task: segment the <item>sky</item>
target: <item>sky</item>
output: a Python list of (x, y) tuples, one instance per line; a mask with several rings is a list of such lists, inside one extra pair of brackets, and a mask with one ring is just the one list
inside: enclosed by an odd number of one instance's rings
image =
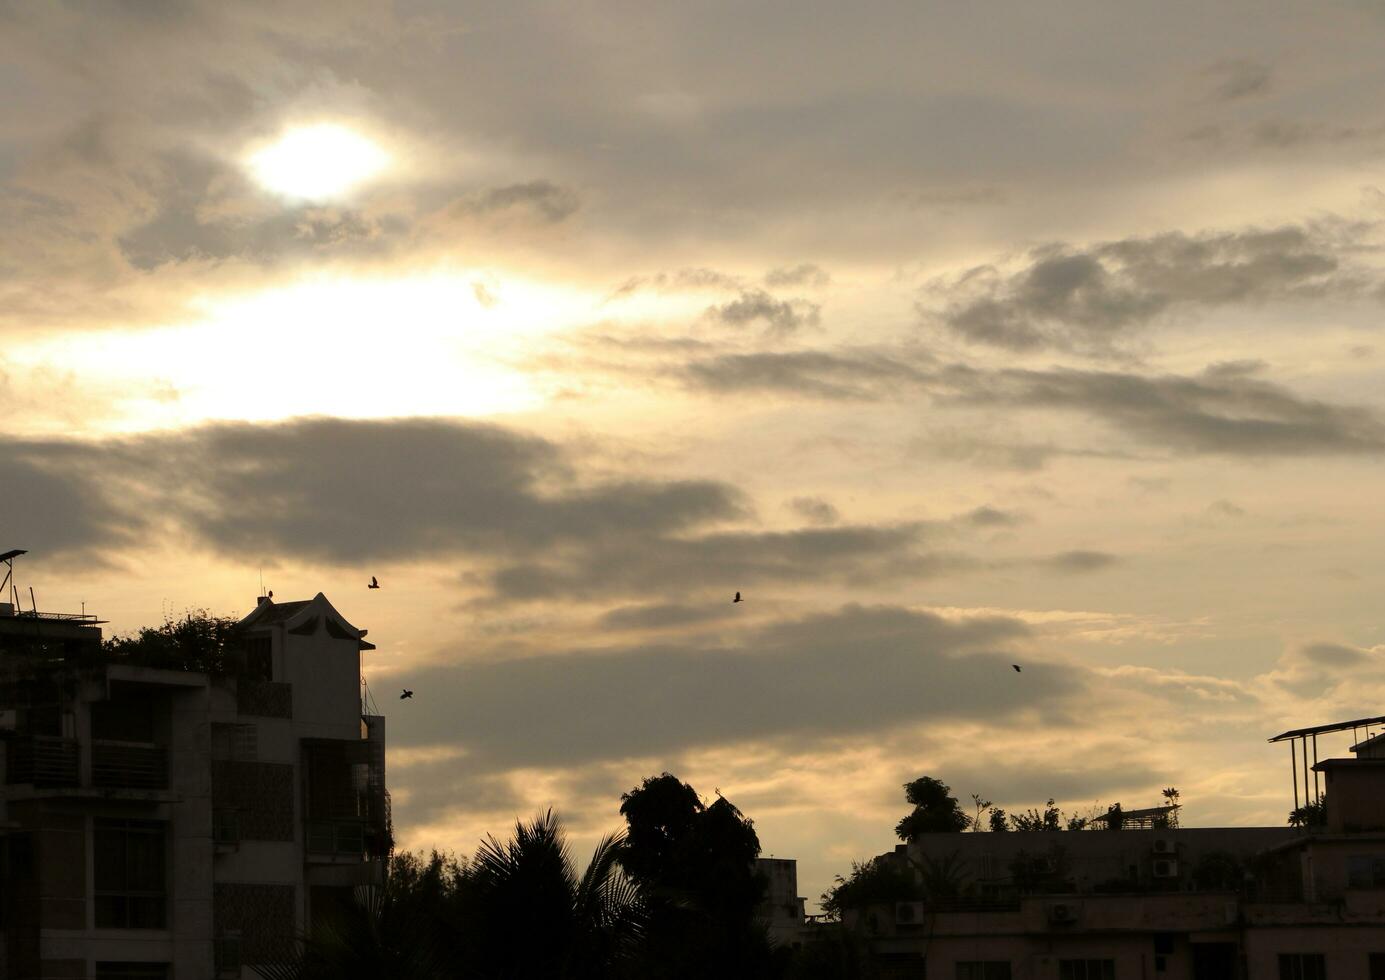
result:
[(362, 669), (389, 722), (388, 773), (400, 846), (459, 851), (553, 806), (581, 854), (619, 824), (619, 794), (666, 770), (752, 817), (766, 855), (795, 858), (809, 906), (852, 862), (892, 848), (906, 781), (927, 774), (1009, 809), (1155, 806), (1176, 785), (1188, 826), (1283, 825), (1293, 794), (1278, 731), (1385, 712), (1385, 512), (1385, 256), (1385, 5), (1371, 0), (1288, 3), (630, 3), (0, 3), (0, 546), (29, 549), (16, 570), (43, 610), (96, 612), (118, 634), (194, 609), (243, 616), (264, 584), (280, 601), (323, 593), (376, 643)]

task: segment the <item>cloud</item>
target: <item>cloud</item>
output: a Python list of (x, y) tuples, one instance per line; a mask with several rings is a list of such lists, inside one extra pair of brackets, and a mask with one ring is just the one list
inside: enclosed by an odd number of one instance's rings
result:
[(766, 273), (764, 277), (765, 285), (772, 288), (788, 286), (801, 286), (820, 288), (827, 286), (831, 280), (830, 275), (818, 266), (810, 263), (803, 263), (796, 266), (775, 268)]
[(719, 531), (690, 537), (654, 536), (637, 549), (617, 542), (597, 542), (570, 556), (553, 556), (503, 565), (491, 581), (495, 594), (509, 601), (530, 601), (559, 598), (599, 599), (603, 596), (711, 590), (733, 591), (768, 582), (789, 583), (832, 582), (859, 585), (909, 578), (921, 578), (970, 570), (981, 564), (974, 556), (935, 548), (932, 539), (942, 532), (928, 523), (849, 525), (781, 531)]
[(724, 619), (734, 612), (729, 601), (721, 605), (693, 606), (675, 603), (625, 606), (610, 610), (601, 617), (600, 624), (603, 628), (611, 630), (640, 630), (690, 626)]
[[(922, 721), (999, 714), (1015, 718), (1042, 705), (1077, 697), (1085, 686), (1078, 670), (1060, 665), (1035, 665), (1023, 685), (995, 683), (1009, 670), (1010, 654), (993, 652), (1025, 639), (1029, 631), (1021, 622), (999, 616), (956, 620), (901, 608), (851, 606), (832, 612), (751, 629), (730, 646), (642, 645), (430, 668), (417, 673), (416, 689), (429, 692), (428, 702), (447, 707), (416, 717), (408, 732), (411, 744), (459, 743), (492, 766), (541, 766), (650, 755), (759, 738), (828, 737)], [(499, 741), (492, 736), (501, 729), (512, 734)]]
[(1341, 272), (1336, 246), (1325, 237), (1298, 226), (1282, 228), (1190, 236), (1180, 232), (1101, 243), (1080, 250), (1059, 243), (1032, 250), (1024, 267), (1008, 274), (992, 266), (977, 267), (952, 280), (925, 289), (925, 296), (940, 293), (946, 300), (940, 312), (921, 300), (919, 309), (926, 317), (935, 317), (967, 341), (1018, 350), (1048, 347), (1102, 351), (1160, 315), (1180, 307), (1209, 307), (1356, 292), (1359, 283)]
[(893, 392), (918, 388), (928, 383), (933, 375), (925, 367), (889, 352), (858, 348), (833, 351), (805, 351), (728, 354), (692, 360), (668, 371), (689, 386), (724, 392), (778, 392), (786, 395), (837, 400), (875, 400)]
[(454, 215), (486, 215), (525, 212), (545, 223), (556, 224), (565, 221), (580, 209), (581, 201), (576, 192), (547, 180), (532, 180), (471, 193), (453, 202), (449, 207)]
[(1121, 560), (1118, 556), (1103, 552), (1088, 550), (1070, 550), (1039, 560), (1038, 564), (1056, 571), (1068, 573), (1084, 573), (1096, 571), (1113, 566)]
[(820, 320), (820, 304), (801, 299), (779, 300), (762, 289), (744, 290), (737, 299), (707, 308), (706, 316), (729, 326), (742, 327), (758, 321), (763, 322), (769, 332), (782, 335), (793, 333), (805, 326), (816, 326)]
[[(1385, 449), (1385, 423), (1369, 408), (1304, 398), (1275, 383), (1254, 376), (1260, 369), (1257, 361), (1220, 362), (1198, 375), (1149, 375), (1111, 371), (978, 369), (958, 364), (939, 366), (931, 359), (905, 352), (865, 349), (833, 351), (766, 352), (695, 358), (665, 371), (690, 386), (726, 393), (774, 392), (790, 397), (836, 400), (876, 401), (913, 394), (931, 399), (935, 406), (999, 409), (1038, 409), (1079, 413), (1113, 427), (1134, 441), (1178, 453), (1199, 455), (1286, 456), (1378, 454)], [(953, 457), (1032, 470), (1057, 454), (1126, 455), (1122, 449), (1059, 448), (1052, 445), (1011, 442), (997, 445), (967, 433), (956, 439), (939, 438), (937, 449)]]
[(1270, 87), (1273, 72), (1267, 64), (1248, 59), (1230, 59), (1220, 61), (1206, 68), (1203, 73), (1213, 84), (1208, 97), (1215, 101), (1231, 101), (1265, 93)]
[(986, 528), (1011, 527), (1021, 523), (1022, 518), (1015, 513), (1001, 510), (990, 506), (981, 506), (965, 514), (962, 519), (973, 526)]
[(705, 480), (583, 479), (583, 459), (561, 445), (497, 426), (422, 419), (367, 421), (308, 419), (273, 425), (225, 424), (90, 443), (9, 441), (2, 448), (21, 465), (10, 479), (17, 496), (40, 507), (32, 548), (58, 551), (112, 538), (102, 527), (139, 528), (155, 513), (163, 533), (185, 533), (207, 548), (245, 561), (293, 556), (344, 565), (367, 560), (452, 559), (467, 563), (470, 582), (489, 585), (492, 602), (716, 591), (726, 593), (768, 581), (865, 583), (970, 569), (978, 560), (938, 546), (951, 532), (945, 524), (911, 523), (802, 528), (781, 531), (727, 530), (716, 526), (751, 516), (743, 494), (728, 484)]
[[(576, 459), (555, 443), (495, 426), (421, 419), (370, 421), (311, 419), (272, 425), (216, 424), (172, 434), (160, 433), (87, 444), (10, 441), (5, 454), (28, 461), (70, 490), (63, 514), (76, 528), (119, 514), (156, 513), (176, 522), (211, 548), (240, 557), (294, 554), (334, 562), (476, 553), (512, 555), (582, 541), (609, 541), (681, 531), (745, 515), (744, 502), (734, 487), (711, 481), (617, 480), (591, 484), (578, 479)], [(60, 535), (42, 542), (42, 547), (64, 546), (70, 538)], [(77, 487), (87, 487), (87, 497), (75, 497)]]
[(841, 518), (837, 508), (827, 501), (817, 497), (796, 497), (789, 502), (789, 506), (799, 515), (815, 524), (822, 525), (829, 525), (835, 523)]

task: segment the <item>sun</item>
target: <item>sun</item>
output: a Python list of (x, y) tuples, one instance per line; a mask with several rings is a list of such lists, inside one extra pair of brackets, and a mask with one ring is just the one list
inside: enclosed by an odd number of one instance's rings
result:
[(389, 155), (374, 142), (348, 128), (334, 124), (319, 124), (292, 129), (276, 142), (253, 153), (248, 159), (248, 165), (256, 180), (267, 189), (287, 197), (316, 201), (338, 197), (382, 171), (390, 161)]

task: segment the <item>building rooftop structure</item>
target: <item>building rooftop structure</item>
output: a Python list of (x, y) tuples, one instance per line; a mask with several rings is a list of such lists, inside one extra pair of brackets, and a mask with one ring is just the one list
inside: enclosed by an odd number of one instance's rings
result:
[[(1308, 815), (1299, 826), (1206, 828), (1172, 826), (1170, 806), (1127, 812), (1098, 830), (924, 834), (878, 859), (904, 871), (918, 886), (914, 898), (849, 910), (842, 925), (861, 936), (881, 977), (1016, 980), (1133, 980), (1164, 976), (1211, 980), (1374, 980), (1385, 977), (1385, 737), (1361, 732), (1385, 723), (1382, 716), (1291, 730), (1270, 741), (1289, 741), (1294, 762), (1295, 812)], [(1301, 761), (1314, 750), (1314, 736), (1354, 730), (1353, 758)]]
[(9, 979), (134, 977), (215, 980), (257, 976), (252, 967), (281, 959), (291, 944), (350, 900), (353, 887), (379, 882), (392, 837), (384, 767), (385, 719), (362, 708), (360, 656), (374, 646), (320, 593), (308, 600), (279, 604), (263, 598), (250, 614), (223, 632), (188, 630), (178, 643), (104, 645), (98, 619), (32, 615), (0, 608), (0, 975)]

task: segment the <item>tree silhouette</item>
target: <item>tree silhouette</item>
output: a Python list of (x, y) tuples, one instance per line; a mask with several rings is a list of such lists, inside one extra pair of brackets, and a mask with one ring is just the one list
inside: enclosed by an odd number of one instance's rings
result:
[(723, 796), (705, 806), (693, 788), (668, 773), (649, 778), (622, 797), (621, 813), (629, 825), (620, 861), (648, 899), (649, 921), (641, 968), (645, 977), (656, 978), (700, 977), (715, 973), (723, 976), (768, 976), (772, 959), (767, 935), (756, 914), (768, 884), (753, 866), (761, 848), (751, 821)]
[(901, 820), (896, 827), (896, 834), (905, 842), (913, 842), (923, 833), (958, 832), (965, 830), (972, 821), (961, 809), (956, 798), (950, 795), (951, 791), (948, 785), (931, 777), (924, 776), (904, 785), (907, 801), (915, 806), (913, 811)]

